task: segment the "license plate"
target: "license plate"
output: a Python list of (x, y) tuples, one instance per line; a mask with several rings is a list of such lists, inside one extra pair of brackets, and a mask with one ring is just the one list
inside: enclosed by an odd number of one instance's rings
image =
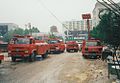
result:
[(56, 49), (51, 49), (51, 51), (54, 51)]
[(22, 55), (14, 55), (18, 57)]

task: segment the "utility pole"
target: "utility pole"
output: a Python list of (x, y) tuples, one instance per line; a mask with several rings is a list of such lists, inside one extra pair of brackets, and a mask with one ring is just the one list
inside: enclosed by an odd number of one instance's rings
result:
[(25, 29), (27, 29), (27, 24), (25, 24)]
[(28, 27), (30, 31), (29, 32), (29, 36), (30, 34), (32, 37), (32, 32), (31, 23), (28, 23)]

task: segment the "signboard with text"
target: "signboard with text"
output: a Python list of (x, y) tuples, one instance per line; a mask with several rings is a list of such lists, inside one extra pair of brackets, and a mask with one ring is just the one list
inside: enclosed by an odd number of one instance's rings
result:
[(91, 19), (91, 14), (82, 14), (82, 18), (85, 19)]

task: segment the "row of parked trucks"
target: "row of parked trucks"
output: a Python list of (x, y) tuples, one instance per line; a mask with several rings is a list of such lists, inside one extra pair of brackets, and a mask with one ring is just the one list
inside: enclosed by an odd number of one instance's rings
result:
[[(49, 39), (45, 41), (35, 39), (34, 37), (27, 35), (29, 36), (21, 36), (18, 35), (14, 36), (11, 40), (8, 45), (8, 57), (9, 55), (14, 63), (16, 60), (17, 59), (22, 59), (26, 61), (32, 62), (36, 60), (36, 56), (40, 56), (39, 55), (44, 59), (47, 58), (48, 54), (51, 53), (63, 53), (65, 50), (65, 48), (67, 52), (78, 52), (81, 48), (82, 52), (83, 57), (101, 57), (102, 53), (102, 47), (99, 40), (94, 40), (96, 39), (90, 40), (84, 40), (81, 46), (79, 46), (79, 44), (74, 41), (70, 41), (66, 43), (66, 46), (62, 40), (56, 38), (52, 39)], [(3, 55), (0, 55), (0, 63), (3, 58), (4, 58)]]
[(17, 61), (15, 60), (19, 58), (26, 60), (31, 61), (31, 62), (36, 60), (36, 56), (40, 55), (40, 57), (41, 55), (43, 59), (47, 57), (49, 53), (62, 53), (66, 50), (65, 49), (69, 52), (71, 51), (78, 52), (79, 50), (79, 46), (76, 42), (72, 41), (66, 43), (66, 47), (65, 48), (65, 44), (62, 40), (55, 38), (49, 39), (45, 41), (39, 40), (36, 39), (31, 36), (21, 36), (17, 35), (13, 37), (9, 43), (8, 48), (8, 56), (10, 56), (11, 57), (13, 62)]

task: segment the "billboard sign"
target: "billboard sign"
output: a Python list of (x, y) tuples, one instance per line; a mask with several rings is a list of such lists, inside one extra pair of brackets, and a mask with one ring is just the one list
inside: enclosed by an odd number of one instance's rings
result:
[(82, 18), (85, 19), (91, 19), (91, 14), (82, 14)]

